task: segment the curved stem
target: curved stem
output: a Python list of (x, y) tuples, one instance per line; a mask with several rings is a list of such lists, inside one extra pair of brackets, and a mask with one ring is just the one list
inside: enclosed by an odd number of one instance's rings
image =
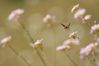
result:
[(79, 65), (75, 62), (74, 61), (69, 55), (69, 53), (68, 55), (65, 51), (64, 53), (69, 59), (75, 66), (77, 66)]
[(23, 60), (24, 60), (25, 64), (26, 62), (28, 66), (32, 66), (23, 56), (19, 55), (19, 54), (14, 48), (9, 45), (7, 46), (18, 56)]
[[(25, 27), (25, 26), (20, 23), (19, 22), (20, 25), (27, 34), (31, 41), (31, 42), (35, 43), (34, 42), (33, 38), (32, 38), (30, 33), (29, 32)], [(42, 62), (44, 65), (45, 66), (47, 66), (45, 61), (38, 50), (36, 49), (38, 48), (35, 48), (36, 52), (40, 58)]]
[(90, 62), (93, 66), (96, 66), (96, 60), (95, 57), (92, 61), (89, 57), (87, 57)]

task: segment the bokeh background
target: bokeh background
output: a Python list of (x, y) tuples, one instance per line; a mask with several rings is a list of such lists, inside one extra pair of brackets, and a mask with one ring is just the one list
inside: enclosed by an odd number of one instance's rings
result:
[[(80, 60), (79, 56), (79, 52), (80, 48), (85, 46), (89, 43), (93, 41), (93, 36), (89, 34), (90, 29), (87, 24), (82, 24), (80, 20), (74, 19), (73, 15), (70, 11), (75, 4), (79, 3), (81, 7), (85, 8), (87, 11), (87, 13), (91, 14), (93, 18), (94, 19), (98, 21), (99, 21), (99, 0), (0, 0), (0, 36), (1, 40), (4, 36), (9, 35), (13, 36), (12, 37), (12, 40), (7, 44), (10, 46), (4, 47), (0, 46), (0, 66), (29, 66), (27, 63), (31, 64), (29, 65), (32, 66), (74, 66), (74, 65), (70, 60), (66, 54), (68, 54), (78, 66), (93, 66), (88, 59), (83, 60), (85, 61)], [(11, 23), (7, 21), (8, 15), (14, 10), (18, 8), (20, 8), (24, 9), (25, 12), (19, 22), (21, 22), (26, 28), (29, 32), (34, 41), (35, 41), (42, 38), (45, 40), (43, 41), (44, 45), (43, 50), (38, 50), (44, 61), (46, 65), (44, 65), (44, 64), (34, 48), (33, 49), (30, 45), (31, 41), (25, 30), (17, 23)], [(78, 34), (80, 38), (80, 46), (74, 47), (72, 50), (68, 51), (61, 51), (57, 52), (56, 49), (56, 47), (62, 44), (64, 40), (68, 39), (69, 32), (70, 33), (75, 31), (78, 31)], [(51, 14), (56, 16), (56, 21), (53, 25), (52, 27), (48, 28), (46, 24), (43, 21), (44, 16), (46, 16), (46, 14)], [(70, 22), (70, 30), (66, 30), (59, 24), (61, 23), (68, 25)], [(98, 59), (99, 57), (97, 56), (96, 58)], [(16, 51), (17, 53), (14, 52)], [(97, 62), (98, 64), (98, 61)]]

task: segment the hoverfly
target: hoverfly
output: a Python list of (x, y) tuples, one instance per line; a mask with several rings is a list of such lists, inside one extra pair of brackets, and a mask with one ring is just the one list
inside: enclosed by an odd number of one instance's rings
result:
[(67, 25), (61, 24), (64, 28), (65, 29), (69, 29), (70, 27), (70, 23)]

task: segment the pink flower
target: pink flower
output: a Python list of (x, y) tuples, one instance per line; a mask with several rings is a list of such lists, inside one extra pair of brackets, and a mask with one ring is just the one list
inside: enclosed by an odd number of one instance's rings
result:
[(43, 44), (42, 41), (43, 43), (43, 39), (39, 39), (41, 40), (37, 40), (36, 42), (30, 44), (33, 48), (37, 47), (35, 48), (41, 48)]
[(56, 51), (62, 51), (66, 49), (70, 49), (70, 46), (60, 45), (62, 46), (58, 46), (56, 49)]
[(47, 14), (43, 19), (44, 23), (50, 23), (50, 21), (55, 22), (55, 16), (51, 15), (52, 14)]
[(82, 18), (86, 12), (86, 10), (82, 8), (79, 8), (74, 14), (74, 18)]
[(12, 36), (8, 35), (10, 36), (7, 36), (1, 39), (0, 41), (0, 45), (3, 45), (3, 48), (7, 42), (8, 43), (12, 38)]
[(71, 33), (70, 32), (69, 37), (74, 39), (78, 38), (77, 32), (78, 33), (77, 31)]
[(24, 10), (22, 9), (17, 9), (13, 11), (12, 11), (8, 17), (8, 21), (14, 22), (12, 21), (17, 21), (24, 12)]
[(90, 32), (90, 33), (94, 34), (92, 33), (99, 34), (99, 24), (96, 24), (92, 26)]
[(59, 46), (55, 49), (58, 51), (67, 49), (71, 49), (71, 47), (75, 45), (79, 45), (79, 39), (68, 39), (64, 41), (62, 45)]
[(82, 22), (85, 23), (89, 22), (89, 20), (90, 20), (92, 16), (89, 14), (85, 15), (82, 19)]
[(83, 48), (81, 48), (80, 53), (80, 59), (84, 59), (86, 56), (91, 55), (95, 55), (95, 53), (99, 52), (99, 45), (96, 41), (96, 43), (91, 43), (85, 47)]

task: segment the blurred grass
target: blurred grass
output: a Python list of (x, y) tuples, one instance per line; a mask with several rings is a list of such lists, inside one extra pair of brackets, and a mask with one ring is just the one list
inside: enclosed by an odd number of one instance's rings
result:
[[(39, 52), (43, 58), (46, 64), (46, 66), (74, 66), (70, 60), (65, 54), (66, 53), (68, 53), (73, 60), (79, 65), (77, 66), (92, 66), (90, 62), (88, 60), (82, 61), (79, 58), (79, 49), (84, 46), (88, 43), (93, 41), (92, 38), (94, 37), (89, 34), (89, 27), (86, 25), (81, 24), (80, 21), (74, 19), (72, 14), (70, 12), (71, 7), (77, 3), (77, 0), (0, 0), (0, 15), (0, 38), (1, 38), (6, 35), (12, 35), (12, 39), (9, 43), (10, 46), (15, 49), (15, 50), (18, 54), (17, 56), (9, 47), (5, 47), (5, 48), (0, 47), (0, 66), (28, 66), (28, 64), (24, 62), (24, 61), (20, 56), (24, 57), (31, 66), (44, 66), (44, 65), (34, 49), (28, 45), (31, 43), (30, 39), (27, 34), (22, 28), (22, 27), (17, 24), (18, 23), (12, 24), (14, 23), (10, 24), (7, 20), (7, 18), (10, 12), (15, 9), (18, 8), (22, 8), (25, 10), (25, 14), (24, 14), (22, 19), (18, 22), (20, 22), (27, 28), (31, 35), (34, 41), (35, 41), (42, 38), (44, 39), (44, 46), (43, 51), (39, 50)], [(72, 32), (74, 31), (78, 31), (81, 39), (81, 45), (78, 47), (72, 48), (74, 49), (68, 52), (56, 52), (56, 50), (55, 50), (58, 45), (62, 44), (63, 41), (68, 38), (68, 34)], [(94, 19), (98, 20), (99, 15), (98, 14), (99, 10), (98, 5), (99, 7), (99, 1), (97, 0), (80, 0), (80, 2), (81, 6), (87, 9), (89, 13), (93, 15)], [(56, 18), (56, 22), (53, 27), (49, 28), (43, 22), (43, 17), (49, 13), (54, 15), (58, 18)], [(70, 30), (64, 30), (60, 23), (62, 23), (66, 24), (71, 23)]]

